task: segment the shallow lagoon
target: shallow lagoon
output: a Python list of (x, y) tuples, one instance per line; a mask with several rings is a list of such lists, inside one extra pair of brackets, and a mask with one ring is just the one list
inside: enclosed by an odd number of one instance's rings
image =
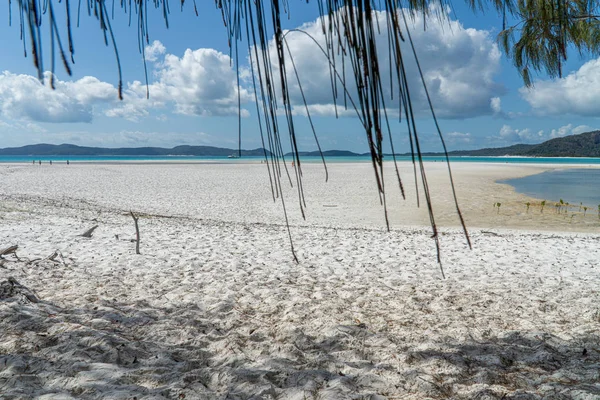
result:
[(600, 202), (600, 169), (566, 169), (562, 170), (558, 169), (520, 178), (499, 181), (499, 183), (507, 183), (514, 187), (516, 191), (531, 197), (548, 200), (550, 202), (555, 202), (561, 199), (573, 205), (583, 204), (594, 209)]

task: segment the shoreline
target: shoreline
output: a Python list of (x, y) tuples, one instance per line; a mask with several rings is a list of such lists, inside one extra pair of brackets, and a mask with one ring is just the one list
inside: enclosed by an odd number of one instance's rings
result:
[[(217, 156), (175, 156), (169, 157), (155, 156), (64, 156), (48, 155), (44, 156), (0, 156), (0, 165), (32, 165), (34, 161), (42, 161), (43, 165), (51, 161), (62, 165), (68, 160), (76, 164), (114, 164), (118, 165), (137, 164), (199, 164), (209, 163), (230, 164), (260, 164), (264, 156), (247, 156), (239, 158), (232, 158)], [(451, 164), (457, 163), (482, 164), (539, 165), (593, 166), (600, 167), (600, 158), (596, 157), (538, 157), (516, 156), (449, 156)], [(326, 163), (337, 164), (345, 163), (350, 164), (372, 163), (370, 156), (325, 156)], [(301, 156), (301, 163), (310, 165), (322, 163), (321, 156)], [(423, 162), (428, 163), (446, 162), (444, 155), (438, 156), (423, 156)], [(411, 162), (411, 155), (396, 156), (398, 163)], [(383, 164), (394, 163), (392, 156), (386, 156)], [(293, 161), (293, 156), (286, 156), (287, 163)], [(6, 158), (23, 157), (13, 161)]]
[[(266, 166), (259, 163), (242, 164), (232, 163), (214, 164), (210, 163), (90, 164), (77, 163), (69, 166), (55, 165), (51, 168), (28, 168), (24, 165), (0, 165), (0, 173), (6, 186), (4, 197), (14, 194), (31, 195), (56, 201), (66, 197), (74, 201), (80, 200), (115, 209), (131, 209), (150, 214), (186, 216), (230, 222), (256, 222), (283, 223), (280, 199), (274, 202)], [(459, 203), (468, 228), (495, 228), (553, 231), (593, 231), (600, 227), (600, 221), (590, 212), (584, 217), (575, 211), (575, 216), (566, 222), (564, 217), (539, 212), (540, 200), (516, 192), (512, 186), (496, 181), (521, 177), (555, 169), (600, 168), (594, 165), (582, 165), (466, 163), (451, 163)], [(324, 170), (321, 164), (303, 164), (306, 221), (299, 212), (297, 189), (282, 181), (291, 226), (370, 227), (385, 228), (384, 210), (379, 201), (371, 165), (362, 163), (328, 163), (329, 180), (326, 184)], [(429, 219), (423, 197), (422, 182), (418, 182), (421, 207), (417, 208), (412, 166), (411, 162), (398, 162), (406, 193), (406, 200), (402, 200), (395, 177), (393, 163), (384, 163), (387, 186), (388, 215), (392, 229), (408, 226), (429, 226)], [(455, 228), (460, 226), (452, 199), (446, 164), (430, 162), (425, 164), (436, 222), (439, 228)], [(502, 204), (499, 214), (493, 205), (498, 202)], [(546, 210), (551, 211), (550, 202), (558, 199), (548, 199)], [(531, 202), (530, 213), (526, 209), (526, 202)], [(158, 193), (153, 187), (160, 184)], [(148, 174), (157, 176), (150, 179)], [(82, 185), (80, 190), (73, 190)]]

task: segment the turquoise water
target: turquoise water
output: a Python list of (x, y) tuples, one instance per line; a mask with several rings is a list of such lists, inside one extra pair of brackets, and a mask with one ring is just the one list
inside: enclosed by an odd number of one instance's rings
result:
[[(120, 163), (131, 162), (216, 162), (221, 163), (260, 162), (264, 157), (244, 157), (240, 158), (214, 157), (173, 156), (62, 156), (0, 156), (0, 163), (31, 163), (40, 160), (44, 163), (51, 161), (64, 164), (67, 160), (74, 162)], [(600, 158), (542, 158), (520, 157), (450, 157), (451, 162), (472, 162), (499, 163), (552, 164), (600, 164)], [(350, 163), (371, 162), (370, 156), (354, 156), (352, 157), (326, 157), (328, 163)], [(424, 157), (425, 162), (443, 162), (446, 158), (438, 156)], [(309, 163), (321, 162), (321, 157), (301, 157), (301, 161)], [(412, 157), (404, 156), (397, 156), (396, 159), (400, 161), (410, 161)], [(387, 155), (386, 160), (391, 161), (392, 157)], [(289, 161), (293, 159), (288, 156)]]
[(514, 187), (516, 191), (535, 198), (546, 199), (550, 203), (557, 202), (561, 199), (573, 205), (579, 205), (580, 203), (595, 210), (600, 201), (600, 169), (569, 169), (567, 170), (554, 170), (520, 178), (498, 181), (501, 183), (507, 183)]

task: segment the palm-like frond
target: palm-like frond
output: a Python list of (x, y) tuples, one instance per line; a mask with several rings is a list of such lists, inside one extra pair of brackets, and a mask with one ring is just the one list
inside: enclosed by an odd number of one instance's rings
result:
[(581, 54), (586, 53), (596, 55), (600, 49), (600, 36), (599, 5), (597, 1), (591, 0), (537, 0), (531, 1), (519, 0), (512, 12), (515, 24), (502, 30), (498, 37), (504, 53), (511, 58), (523, 77), (524, 83), (528, 86), (532, 85), (532, 72), (544, 72), (551, 77), (561, 77), (563, 73), (563, 66), (568, 57), (568, 52), (570, 47)]

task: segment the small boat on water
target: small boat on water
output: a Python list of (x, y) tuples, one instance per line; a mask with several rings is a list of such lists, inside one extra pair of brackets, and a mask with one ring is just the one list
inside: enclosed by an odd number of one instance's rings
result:
[(239, 158), (239, 156), (234, 154), (232, 154), (227, 157), (229, 158)]

